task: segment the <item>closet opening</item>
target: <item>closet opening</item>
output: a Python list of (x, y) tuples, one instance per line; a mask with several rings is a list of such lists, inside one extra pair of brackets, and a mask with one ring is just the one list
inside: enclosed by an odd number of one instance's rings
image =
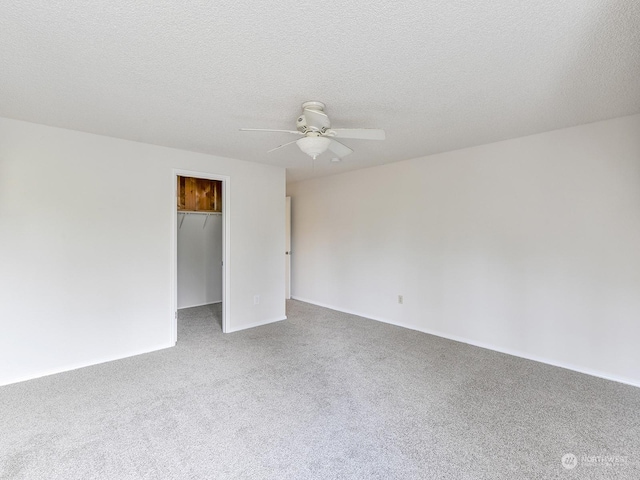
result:
[(203, 173), (180, 171), (175, 170), (174, 174), (175, 200), (172, 214), (174, 218), (173, 250), (174, 254), (173, 297), (173, 334), (174, 342), (180, 341), (181, 331), (184, 335), (188, 326), (189, 332), (200, 329), (207, 333), (228, 331), (228, 305), (229, 291), (227, 283), (228, 275), (228, 194), (229, 178)]

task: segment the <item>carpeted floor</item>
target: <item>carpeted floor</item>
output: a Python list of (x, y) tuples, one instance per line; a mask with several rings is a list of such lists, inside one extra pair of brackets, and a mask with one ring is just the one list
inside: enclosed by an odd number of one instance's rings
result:
[[(640, 389), (596, 378), (290, 300), (287, 306), (288, 321), (226, 335), (221, 334), (218, 306), (199, 307), (180, 311), (178, 345), (174, 348), (0, 388), (0, 478), (21, 479), (316, 479), (640, 479)], [(569, 452), (578, 458), (575, 469), (564, 468), (560, 459)]]

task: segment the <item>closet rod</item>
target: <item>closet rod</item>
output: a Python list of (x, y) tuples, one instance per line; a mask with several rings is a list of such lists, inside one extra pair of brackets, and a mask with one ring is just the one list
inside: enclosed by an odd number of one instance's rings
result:
[(206, 217), (202, 228), (204, 229), (206, 226), (207, 221), (209, 216), (214, 215), (222, 215), (222, 212), (217, 212), (195, 211), (177, 211), (178, 214), (182, 214), (183, 215), (181, 219), (179, 224), (178, 229), (181, 229), (183, 222), (187, 215), (195, 214), (198, 215), (206, 215)]
[(197, 211), (182, 211), (178, 210), (177, 212), (178, 214), (189, 215), (193, 214), (200, 215), (222, 215), (222, 212), (217, 212)]

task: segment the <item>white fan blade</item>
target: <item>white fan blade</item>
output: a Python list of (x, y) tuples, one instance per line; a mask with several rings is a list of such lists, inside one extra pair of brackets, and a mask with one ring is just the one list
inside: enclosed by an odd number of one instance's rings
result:
[(270, 153), (274, 151), (279, 149), (297, 142), (297, 140), (296, 140), (280, 145), (279, 146), (267, 151), (267, 153)]
[(263, 129), (243, 128), (238, 129), (241, 131), (250, 131), (271, 132), (277, 132), (288, 133), (302, 135), (304, 134), (298, 131), (287, 130), (271, 129)]
[(335, 140), (331, 139), (331, 141), (328, 148), (335, 154), (340, 158), (342, 158), (352, 153), (353, 150), (339, 142)]
[(326, 135), (337, 138), (363, 139), (368, 140), (385, 140), (385, 131), (381, 129), (369, 129), (365, 128), (359, 129), (331, 129), (326, 132)]

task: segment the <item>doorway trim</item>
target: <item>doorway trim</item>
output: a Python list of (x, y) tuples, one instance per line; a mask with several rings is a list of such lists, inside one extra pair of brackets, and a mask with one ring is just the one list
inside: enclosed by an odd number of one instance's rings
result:
[(171, 336), (174, 345), (177, 341), (177, 234), (178, 230), (177, 213), (177, 177), (182, 176), (221, 181), (222, 185), (222, 299), (222, 330), (224, 334), (229, 331), (231, 315), (230, 302), (231, 291), (230, 284), (230, 176), (179, 169), (172, 169), (171, 220), (172, 227), (171, 242), (171, 295), (170, 302)]

